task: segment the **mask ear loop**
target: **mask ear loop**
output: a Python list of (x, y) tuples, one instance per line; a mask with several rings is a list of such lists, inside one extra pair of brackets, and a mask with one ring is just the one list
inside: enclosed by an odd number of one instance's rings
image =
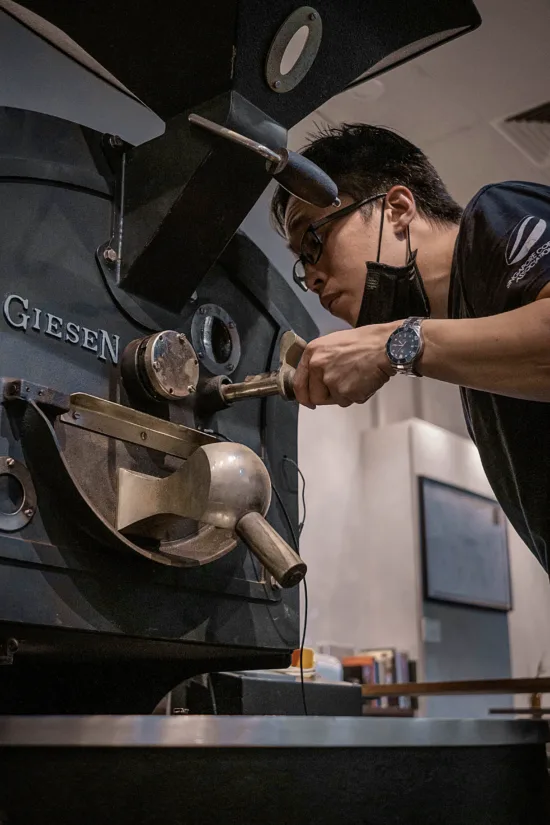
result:
[(384, 198), (382, 205), (381, 217), (379, 233), (378, 246), (377, 254), (376, 263), (380, 263), (381, 247), (383, 232), (385, 212), (386, 195)]
[(413, 258), (412, 250), (411, 247), (410, 232), (410, 228), (407, 224), (406, 234), (407, 246), (407, 251), (406, 266), (410, 263)]

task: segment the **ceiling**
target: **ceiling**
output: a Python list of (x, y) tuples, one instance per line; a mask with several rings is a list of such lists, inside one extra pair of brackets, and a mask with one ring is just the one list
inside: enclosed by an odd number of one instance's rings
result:
[[(337, 96), (291, 130), (289, 141), (290, 148), (301, 149), (316, 125), (361, 121), (396, 129), (426, 152), (457, 200), (464, 205), (485, 184), (509, 179), (532, 180), (550, 184), (550, 167), (538, 168), (493, 126), (493, 122), (550, 100), (550, 68), (548, 54), (550, 38), (550, 3), (546, 0), (476, 0), (483, 22), (479, 29), (387, 73), (380, 78)], [(341, 325), (325, 313), (312, 296), (306, 296), (307, 304), (323, 332)], [(267, 209), (265, 198), (259, 209)]]

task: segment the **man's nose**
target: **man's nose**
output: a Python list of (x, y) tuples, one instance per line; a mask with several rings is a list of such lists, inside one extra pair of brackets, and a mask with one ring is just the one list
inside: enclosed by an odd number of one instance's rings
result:
[(316, 268), (316, 266), (307, 264), (306, 269), (305, 278), (306, 284), (309, 290), (317, 294), (321, 294), (326, 282), (326, 275), (321, 270)]

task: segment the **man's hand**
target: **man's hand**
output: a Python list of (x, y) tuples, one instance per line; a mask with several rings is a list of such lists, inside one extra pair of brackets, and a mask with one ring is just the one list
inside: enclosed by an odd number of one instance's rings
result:
[(319, 405), (336, 404), (345, 408), (354, 403), (363, 403), (385, 384), (394, 373), (385, 351), (387, 340), (399, 323), (374, 325), (352, 330), (333, 333), (314, 340), (307, 346), (295, 374), (294, 387), (296, 398), (299, 403), (312, 409)]

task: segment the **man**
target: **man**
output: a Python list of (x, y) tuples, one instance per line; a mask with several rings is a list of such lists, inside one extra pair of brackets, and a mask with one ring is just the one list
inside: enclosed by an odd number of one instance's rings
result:
[(509, 520), (548, 572), (550, 557), (550, 239), (550, 188), (532, 183), (510, 182), (485, 186), (461, 212), (423, 152), (390, 130), (355, 123), (322, 133), (303, 153), (333, 177), (339, 187), (342, 207), (319, 210), (278, 189), (272, 207), (274, 219), (297, 258), (293, 276), (302, 286), (317, 293), (324, 307), (355, 328), (321, 337), (308, 345), (294, 379), (297, 400), (306, 406), (363, 403), (397, 373), (424, 376), (459, 385), (468, 428), (478, 448), (489, 481)]

